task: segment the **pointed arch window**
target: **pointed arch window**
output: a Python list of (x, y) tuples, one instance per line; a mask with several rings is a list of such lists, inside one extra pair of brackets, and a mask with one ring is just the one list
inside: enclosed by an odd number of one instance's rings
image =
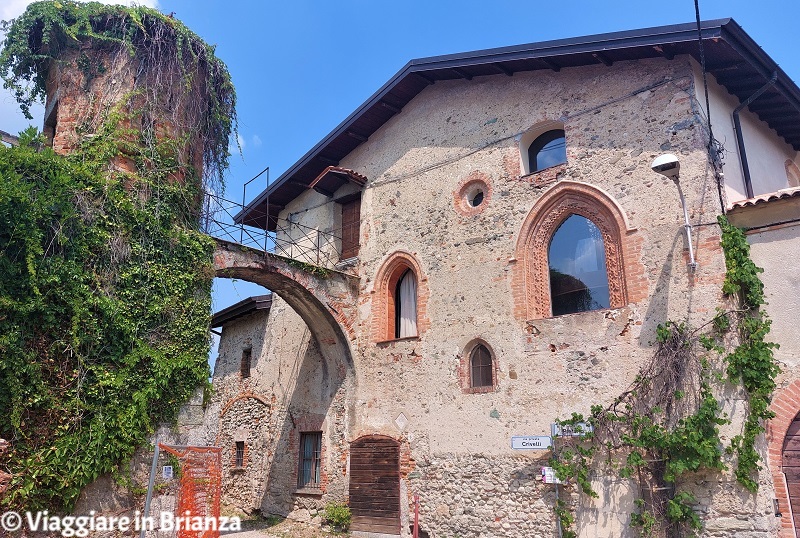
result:
[(491, 354), (487, 347), (479, 343), (470, 354), (470, 387), (490, 387), (494, 385), (493, 373), (493, 363)]
[(589, 219), (581, 215), (571, 214), (562, 222), (553, 235), (548, 248), (548, 258), (552, 315), (556, 316), (560, 315), (601, 309), (610, 307), (609, 283), (606, 264), (605, 247), (600, 229)]
[(417, 281), (416, 277), (411, 269), (407, 269), (401, 276), (394, 291), (395, 317), (395, 325), (394, 338), (401, 338), (417, 336)]

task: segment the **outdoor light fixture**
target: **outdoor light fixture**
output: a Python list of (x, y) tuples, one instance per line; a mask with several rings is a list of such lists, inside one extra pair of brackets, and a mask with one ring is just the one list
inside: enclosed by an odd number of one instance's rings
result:
[(682, 206), (684, 217), (684, 226), (688, 245), (690, 262), (688, 264), (690, 272), (694, 273), (698, 265), (694, 256), (691, 231), (692, 227), (690, 223), (685, 198), (680, 185), (679, 180), (680, 163), (677, 157), (672, 154), (665, 154), (656, 158), (651, 165), (652, 170), (670, 179), (676, 184)]

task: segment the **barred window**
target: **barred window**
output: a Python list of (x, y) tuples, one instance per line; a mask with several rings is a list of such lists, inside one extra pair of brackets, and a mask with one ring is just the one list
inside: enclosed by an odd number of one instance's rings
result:
[(322, 432), (303, 432), (300, 437), (300, 450), (298, 480), (298, 487), (318, 488), (320, 486), (321, 448)]
[(235, 446), (235, 467), (244, 467), (244, 461), (245, 443), (242, 441), (236, 441)]

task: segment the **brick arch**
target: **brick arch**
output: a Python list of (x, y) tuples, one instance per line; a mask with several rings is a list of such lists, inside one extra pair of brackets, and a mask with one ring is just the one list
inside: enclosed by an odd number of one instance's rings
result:
[(786, 477), (783, 472), (783, 460), (782, 456), (788, 430), (794, 419), (800, 412), (800, 380), (796, 380), (777, 393), (770, 406), (770, 410), (775, 413), (774, 417), (767, 422), (766, 433), (768, 444), (768, 463), (772, 477), (779, 510), (781, 514), (781, 538), (795, 538), (795, 531), (791, 517)]
[(551, 238), (561, 224), (572, 214), (580, 215), (592, 221), (599, 228), (604, 241), (611, 308), (620, 308), (631, 302), (636, 302), (647, 296), (647, 283), (639, 256), (641, 238), (631, 226), (624, 211), (614, 198), (600, 188), (585, 183), (563, 180), (547, 190), (536, 202), (523, 223), (516, 244), (512, 287), (516, 317), (522, 320), (539, 319), (551, 316), (548, 250)]
[(427, 315), (427, 302), (430, 294), (427, 279), (419, 262), (413, 254), (405, 251), (395, 251), (386, 258), (377, 272), (372, 291), (372, 341), (377, 342), (394, 340), (394, 297), (392, 291), (406, 270), (412, 270), (417, 280), (417, 336), (421, 336), (426, 331), (430, 324)]

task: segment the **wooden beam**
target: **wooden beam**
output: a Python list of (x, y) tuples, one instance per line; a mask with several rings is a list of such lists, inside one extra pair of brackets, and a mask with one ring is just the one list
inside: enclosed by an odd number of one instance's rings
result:
[(612, 60), (607, 56), (601, 52), (595, 52), (597, 53), (592, 53), (592, 56), (597, 60), (607, 66), (612, 66), (613, 64), (613, 60)]
[(414, 74), (421, 79), (428, 85), (433, 85), (436, 81), (423, 74), (419, 72), (417, 72)]
[(473, 77), (461, 69), (456, 67), (451, 68), (452, 72), (453, 71), (461, 77), (467, 80), (472, 80)]
[(317, 155), (317, 159), (324, 163), (332, 166), (336, 166), (339, 164), (339, 160), (329, 158), (321, 155)]
[(380, 105), (395, 114), (401, 112), (401, 109), (394, 106), (384, 101), (380, 101)]
[(539, 60), (547, 66), (547, 67), (556, 72), (559, 72), (561, 68), (562, 67), (552, 60), (548, 58), (539, 58)]
[(361, 142), (366, 142), (368, 139), (368, 137), (362, 135), (349, 130), (345, 133), (349, 136)]
[(673, 53), (664, 47), (660, 45), (656, 45), (652, 47), (657, 53), (663, 57), (668, 60), (670, 60), (674, 59), (674, 53)]
[(18, 137), (12, 135), (4, 131), (0, 130), (0, 140), (4, 143), (10, 144), (12, 146), (16, 146), (20, 143)]
[(498, 63), (492, 63), (491, 66), (495, 68), (498, 72), (506, 75), (510, 77), (514, 75), (514, 72)]

